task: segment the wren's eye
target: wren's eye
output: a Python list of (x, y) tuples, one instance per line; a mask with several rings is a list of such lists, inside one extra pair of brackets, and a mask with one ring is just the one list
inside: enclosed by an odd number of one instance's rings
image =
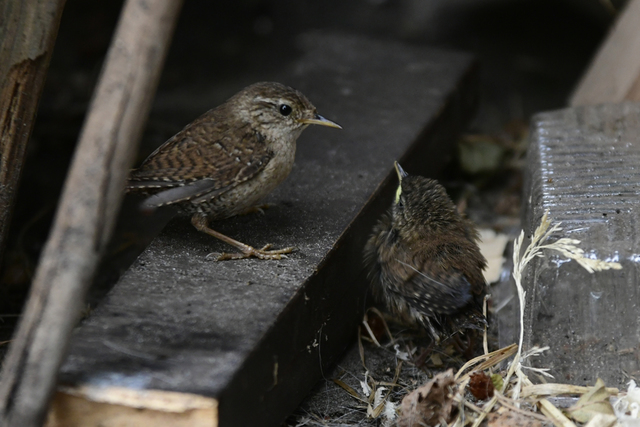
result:
[(279, 112), (284, 116), (286, 116), (290, 115), (292, 111), (292, 107), (286, 104), (281, 104), (279, 108)]

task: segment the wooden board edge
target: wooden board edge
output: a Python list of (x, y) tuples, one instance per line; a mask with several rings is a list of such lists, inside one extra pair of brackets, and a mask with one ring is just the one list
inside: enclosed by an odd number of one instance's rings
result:
[(119, 387), (100, 387), (83, 385), (75, 387), (58, 387), (51, 404), (45, 427), (139, 427), (144, 426), (165, 427), (218, 427), (218, 399), (193, 394), (172, 392), (157, 390), (138, 390)]

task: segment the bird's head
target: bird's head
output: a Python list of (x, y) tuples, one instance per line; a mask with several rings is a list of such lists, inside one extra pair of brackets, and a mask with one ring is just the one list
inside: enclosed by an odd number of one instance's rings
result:
[(341, 129), (339, 125), (319, 115), (315, 107), (301, 92), (278, 83), (268, 82), (252, 84), (236, 95), (242, 113), (247, 115), (246, 119), (256, 127), (263, 134), (278, 137), (292, 133), (296, 136), (310, 124), (326, 126)]
[(458, 227), (460, 217), (455, 206), (447, 194), (445, 189), (435, 180), (419, 176), (408, 175), (396, 161), (395, 166), (399, 181), (392, 209), (392, 226), (409, 237), (413, 233), (418, 233), (422, 236), (433, 231), (444, 231), (452, 227)]

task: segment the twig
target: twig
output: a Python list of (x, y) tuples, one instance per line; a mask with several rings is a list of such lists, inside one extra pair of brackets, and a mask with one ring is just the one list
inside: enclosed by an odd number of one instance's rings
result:
[(497, 401), (498, 400), (496, 396), (495, 396), (482, 408), (482, 412), (479, 415), (474, 422), (472, 426), (474, 427), (478, 427), (493, 408)]
[(454, 378), (459, 382), (463, 381), (470, 376), (470, 373), (462, 375), (462, 373), (474, 365), (479, 364), (473, 371), (481, 371), (497, 364), (510, 357), (515, 353), (517, 348), (516, 344), (512, 344), (508, 346), (485, 355), (478, 356), (468, 361), (459, 369)]
[(519, 408), (512, 404), (513, 401), (500, 393), (495, 393), (501, 405), (507, 408), (512, 411), (520, 413), (526, 416), (534, 418), (545, 422), (549, 420), (537, 413), (536, 413)]
[(125, 5), (96, 90), (65, 185), (56, 218), (35, 276), (30, 295), (14, 341), (10, 347), (0, 379), (0, 426), (35, 427), (41, 425), (46, 415), (47, 405), (54, 388), (57, 372), (65, 354), (72, 330), (83, 307), (85, 294), (100, 256), (109, 240), (122, 199), (124, 185), (150, 106), (182, 0), (127, 0)]

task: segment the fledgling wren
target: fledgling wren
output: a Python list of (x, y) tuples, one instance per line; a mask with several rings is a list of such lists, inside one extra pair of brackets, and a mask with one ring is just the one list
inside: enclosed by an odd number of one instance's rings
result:
[(486, 292), (486, 283), (482, 273), (487, 264), (476, 243), (479, 237), (474, 225), (460, 215), (445, 190), (437, 181), (419, 176), (409, 176), (396, 161), (395, 166), (399, 181), (394, 203), (374, 228), (373, 233), (365, 247), (365, 258), (372, 282), (374, 297), (385, 303), (392, 313), (405, 323), (424, 326), (438, 342), (442, 331), (454, 333), (467, 328), (480, 329), (487, 323), (482, 313), (482, 305)]
[(288, 176), (293, 167), (297, 140), (302, 131), (310, 124), (341, 128), (335, 123), (319, 115), (313, 105), (302, 93), (278, 83), (262, 82), (247, 87), (219, 106), (205, 113), (163, 144), (145, 160), (139, 168), (132, 170), (126, 187), (129, 192), (143, 193), (149, 196), (142, 204), (143, 209), (150, 210), (167, 205), (176, 205), (182, 213), (190, 214), (192, 224), (199, 230), (238, 248), (242, 253), (222, 254), (218, 259), (239, 259), (253, 256), (262, 259), (280, 259), (283, 254), (291, 252), (293, 248), (269, 250), (270, 244), (258, 250), (209, 228), (208, 221), (225, 219), (249, 211)]

